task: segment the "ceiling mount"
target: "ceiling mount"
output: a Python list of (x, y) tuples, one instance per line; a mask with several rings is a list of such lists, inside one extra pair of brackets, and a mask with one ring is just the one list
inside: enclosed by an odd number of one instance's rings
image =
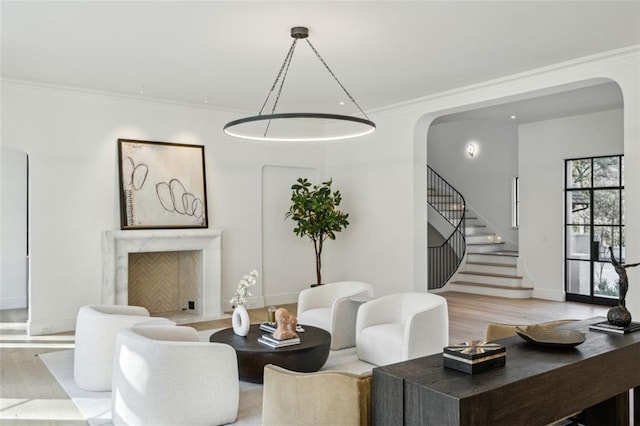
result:
[(299, 26), (301, 27), (292, 27), (291, 30), (291, 37), (297, 39), (301, 39), (308, 38), (309, 32), (309, 31), (307, 27), (303, 27)]
[[(376, 127), (338, 79), (308, 39), (309, 31), (307, 27), (298, 26), (291, 28), (291, 36), (293, 40), (286, 57), (261, 109), (257, 115), (231, 121), (224, 126), (223, 130), (226, 134), (237, 138), (262, 141), (298, 142), (303, 141), (334, 141), (354, 138), (366, 135), (375, 131)], [(275, 112), (298, 40), (305, 40), (325, 68), (364, 117), (364, 118), (347, 115), (337, 114), (305, 112), (283, 113)], [(277, 86), (278, 88), (270, 114), (262, 114), (265, 108)]]

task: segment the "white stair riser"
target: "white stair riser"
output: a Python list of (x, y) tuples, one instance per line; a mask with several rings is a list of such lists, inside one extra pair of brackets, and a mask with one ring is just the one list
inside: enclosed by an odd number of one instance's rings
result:
[(477, 253), (467, 253), (467, 262), (478, 262), (497, 263), (516, 266), (518, 258), (515, 256), (502, 256), (489, 254)]
[(451, 291), (461, 292), (474, 294), (509, 298), (520, 299), (527, 299), (532, 297), (532, 289), (522, 289), (514, 290), (498, 288), (484, 287), (463, 284), (453, 283), (453, 282), (449, 284)]
[(503, 244), (490, 244), (474, 245), (468, 244), (467, 247), (467, 252), (470, 253), (485, 253), (494, 252), (498, 250), (502, 247), (503, 247)]
[(467, 244), (473, 245), (474, 244), (497, 243), (501, 242), (495, 234), (479, 234), (473, 235), (466, 235), (466, 240)]
[(478, 234), (486, 233), (486, 227), (482, 226), (476, 226), (478, 227), (472, 226), (466, 226), (465, 229), (465, 234), (467, 237)]
[(503, 286), (516, 287), (522, 287), (522, 278), (516, 278), (492, 276), (477, 275), (460, 272), (458, 278), (459, 279), (464, 281), (485, 284), (490, 284)]
[(514, 265), (497, 266), (491, 265), (480, 265), (467, 262), (465, 268), (467, 272), (477, 272), (495, 274), (516, 275), (517, 267)]

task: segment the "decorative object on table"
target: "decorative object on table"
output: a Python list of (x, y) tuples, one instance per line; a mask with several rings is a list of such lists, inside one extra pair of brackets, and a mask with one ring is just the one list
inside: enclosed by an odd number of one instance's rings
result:
[(122, 139), (118, 139), (121, 229), (208, 228), (205, 173), (204, 146), (183, 144)]
[(620, 326), (614, 325), (608, 321), (604, 321), (589, 325), (589, 329), (593, 330), (619, 334), (626, 334), (640, 330), (640, 323), (636, 322), (632, 322), (626, 326)]
[(626, 307), (626, 296), (628, 289), (628, 279), (626, 271), (626, 268), (638, 266), (640, 263), (628, 264), (621, 264), (615, 257), (612, 246), (609, 246), (611, 261), (619, 278), (618, 282), (619, 288), (619, 304), (609, 310), (607, 316), (608, 322), (612, 325), (625, 328), (624, 327), (630, 326), (632, 318), (631, 314)]
[(527, 326), (517, 326), (515, 330), (517, 334), (526, 341), (535, 344), (544, 346), (565, 347), (573, 347), (583, 343), (586, 339), (586, 335), (578, 330), (569, 330), (559, 329), (542, 325), (531, 325)]
[(298, 337), (286, 339), (277, 339), (273, 337), (273, 334), (263, 334), (259, 339), (258, 337), (258, 342), (264, 345), (268, 346), (272, 348), (278, 348), (301, 344), (300, 338)]
[[(271, 326), (268, 322), (264, 322), (260, 324), (260, 329), (268, 333), (272, 333), (276, 331), (276, 326)], [(296, 332), (299, 333), (304, 332), (305, 330), (299, 323), (296, 327)]]
[(321, 271), (321, 258), (324, 242), (327, 238), (335, 241), (336, 233), (346, 229), (349, 224), (348, 219), (349, 214), (337, 209), (341, 202), (341, 194), (339, 190), (331, 191), (332, 179), (313, 186), (306, 178), (298, 178), (296, 184), (292, 185), (291, 205), (284, 217), (289, 217), (297, 223), (292, 232), (301, 237), (308, 236), (314, 244), (316, 264), (316, 283), (312, 287), (322, 284)]
[(297, 338), (298, 336), (296, 332), (297, 324), (297, 318), (293, 315), (290, 314), (286, 308), (280, 308), (276, 310), (275, 319), (276, 317), (277, 328), (273, 333), (273, 337), (278, 340), (284, 340), (288, 339)]
[(249, 315), (244, 305), (245, 305), (247, 297), (252, 295), (249, 289), (255, 285), (258, 274), (257, 270), (252, 270), (249, 274), (244, 276), (239, 282), (234, 296), (230, 301), (231, 304), (235, 306), (232, 316), (232, 324), (234, 333), (241, 336), (245, 336), (248, 334), (250, 326), (250, 320)]
[[(293, 40), (287, 55), (275, 80), (260, 110), (257, 115), (234, 120), (229, 122), (224, 126), (223, 130), (227, 135), (238, 138), (262, 141), (293, 141), (297, 142), (312, 141), (333, 141), (354, 138), (366, 135), (375, 131), (376, 125), (368, 118), (366, 114), (336, 76), (308, 39), (309, 31), (307, 27), (297, 26), (291, 28), (290, 34)], [(276, 113), (276, 109), (291, 63), (298, 40), (305, 40), (313, 52), (352, 103), (365, 118), (344, 114), (338, 110), (331, 113), (303, 112)], [(262, 114), (266, 106), (269, 110), (268, 103), (272, 113)], [(275, 90), (276, 95), (269, 101)]]
[(276, 323), (275, 317), (275, 313), (277, 309), (275, 306), (269, 306), (267, 309), (267, 323), (270, 325), (275, 327)]
[(448, 346), (443, 349), (443, 363), (445, 367), (451, 368), (465, 373), (472, 374), (482, 372), (495, 367), (504, 366), (506, 361), (506, 351), (505, 347), (499, 344), (479, 340), (475, 340), (455, 345)]

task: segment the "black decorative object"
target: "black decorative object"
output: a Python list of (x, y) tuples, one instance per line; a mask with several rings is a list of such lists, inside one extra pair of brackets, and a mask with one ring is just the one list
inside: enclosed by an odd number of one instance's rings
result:
[(617, 306), (608, 310), (607, 319), (610, 324), (620, 327), (626, 327), (630, 325), (632, 318), (631, 314), (626, 307), (626, 296), (628, 289), (628, 276), (627, 278), (626, 268), (638, 266), (640, 263), (628, 264), (621, 264), (615, 257), (612, 247), (610, 245), (609, 249), (612, 263), (619, 278), (618, 282), (619, 288), (619, 302)]
[(505, 347), (499, 344), (476, 340), (454, 345), (443, 348), (443, 365), (448, 368), (454, 369), (465, 373), (472, 374), (482, 372), (495, 367), (504, 366), (506, 359), (506, 354)]
[[(366, 135), (375, 131), (377, 125), (368, 118), (366, 114), (338, 79), (308, 39), (309, 31), (307, 27), (292, 27), (291, 34), (293, 41), (277, 76), (258, 114), (254, 116), (239, 119), (231, 121), (224, 126), (223, 130), (226, 134), (237, 138), (261, 141), (297, 142), (304, 141), (333, 141), (354, 138)], [(322, 64), (355, 106), (364, 117), (362, 118), (349, 115), (308, 112), (280, 113), (275, 112), (282, 91), (298, 40), (305, 40)], [(262, 114), (269, 100), (278, 85), (278, 90), (272, 105), (270, 114)]]

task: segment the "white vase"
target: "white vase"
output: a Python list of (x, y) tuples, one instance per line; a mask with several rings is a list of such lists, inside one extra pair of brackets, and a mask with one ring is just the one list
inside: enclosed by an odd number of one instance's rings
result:
[(234, 310), (232, 316), (232, 324), (234, 333), (240, 336), (246, 336), (249, 332), (250, 324), (250, 320), (249, 315), (243, 304), (238, 304)]

